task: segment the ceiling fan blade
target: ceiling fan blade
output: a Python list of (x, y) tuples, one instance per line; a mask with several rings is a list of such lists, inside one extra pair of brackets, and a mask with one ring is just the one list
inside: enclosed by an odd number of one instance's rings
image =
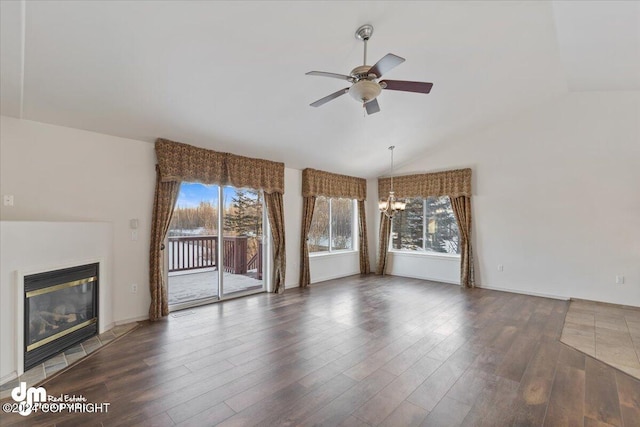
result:
[(350, 88), (345, 88), (338, 91), (318, 100), (310, 104), (310, 106), (317, 107), (318, 107), (342, 95), (348, 92)]
[(379, 82), (383, 89), (392, 90), (422, 93), (428, 94), (431, 90), (433, 83), (421, 82), (406, 81), (392, 80), (383, 80)]
[(379, 78), (384, 74), (403, 62), (405, 61), (405, 59), (396, 55), (389, 53), (382, 58), (374, 65), (370, 68), (369, 73), (375, 74)]
[(370, 115), (379, 112), (380, 110), (379, 103), (378, 105), (377, 99), (374, 99), (364, 104), (368, 115)]
[(317, 76), (330, 77), (339, 79), (344, 80), (351, 81), (352, 79), (350, 76), (334, 73), (318, 71), (311, 71), (306, 73), (306, 75), (312, 75)]

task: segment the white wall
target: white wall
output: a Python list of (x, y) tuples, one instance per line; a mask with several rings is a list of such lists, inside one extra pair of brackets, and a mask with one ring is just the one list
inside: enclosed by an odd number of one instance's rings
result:
[(299, 249), (300, 241), (300, 233), (302, 213), (302, 198), (301, 194), (302, 176), (302, 171), (295, 169), (285, 168), (285, 192), (283, 196), (285, 224), (286, 267), (285, 288), (290, 288), (297, 287), (299, 283), (299, 271), (300, 253)]
[(456, 256), (448, 256), (430, 255), (413, 253), (389, 252), (386, 274), (429, 280), (459, 285), (460, 283), (460, 257)]
[(367, 200), (365, 204), (367, 211), (367, 228), (368, 246), (371, 272), (375, 274), (377, 263), (377, 256), (379, 232), (380, 220), (380, 213), (378, 207), (378, 183), (377, 179), (369, 179), (367, 182)]
[[(100, 221), (112, 224), (114, 253), (113, 265), (114, 319), (117, 323), (147, 317), (150, 300), (148, 289), (148, 258), (150, 226), (155, 180), (155, 158), (153, 144), (104, 135), (75, 129), (16, 119), (2, 116), (0, 122), (0, 195), (14, 194), (15, 207), (0, 206), (0, 217), (4, 220), (35, 221)], [(137, 241), (131, 241), (129, 223), (130, 218), (139, 218), (139, 236)], [(133, 295), (130, 291), (133, 282), (139, 285), (138, 293)]]
[[(473, 237), (476, 259), (476, 277), (480, 286), (534, 294), (577, 298), (640, 306), (640, 92), (576, 92), (487, 128), (453, 141), (446, 141), (431, 149), (421, 159), (397, 169), (399, 174), (405, 174), (468, 167), (473, 168)], [(427, 278), (427, 273), (409, 265), (395, 263), (393, 274)], [(615, 284), (615, 275), (625, 275), (625, 284)], [(504, 265), (504, 272), (498, 272), (498, 264)]]
[(359, 252), (353, 251), (342, 253), (334, 253), (310, 256), (310, 274), (311, 284), (356, 274), (360, 274), (359, 257)]
[(80, 223), (66, 222), (0, 221), (0, 332), (0, 384), (22, 373), (22, 354), (18, 357), (18, 349), (23, 350), (23, 337), (19, 332), (23, 317), (22, 298), (22, 276), (97, 262), (100, 262), (99, 281), (99, 334), (113, 326), (113, 284), (112, 280), (113, 232), (111, 224), (105, 223), (84, 222)]

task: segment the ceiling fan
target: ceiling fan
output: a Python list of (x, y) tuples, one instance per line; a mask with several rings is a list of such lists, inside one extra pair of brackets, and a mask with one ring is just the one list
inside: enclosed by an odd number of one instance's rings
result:
[(362, 103), (368, 115), (381, 111), (376, 98), (380, 94), (382, 89), (421, 93), (429, 94), (433, 83), (422, 82), (391, 80), (377, 80), (384, 74), (406, 60), (390, 52), (372, 66), (366, 65), (367, 59), (367, 43), (373, 32), (373, 25), (363, 25), (356, 30), (355, 37), (364, 42), (364, 65), (354, 68), (349, 75), (318, 71), (310, 71), (305, 75), (311, 75), (336, 78), (350, 82), (351, 86), (333, 93), (310, 104), (314, 107), (318, 107), (348, 92), (353, 98)]

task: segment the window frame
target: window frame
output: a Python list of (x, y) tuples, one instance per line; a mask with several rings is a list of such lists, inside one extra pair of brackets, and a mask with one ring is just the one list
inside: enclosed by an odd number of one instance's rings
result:
[[(420, 251), (405, 249), (395, 249), (393, 246), (393, 229), (394, 223), (393, 219), (391, 220), (390, 235), (388, 248), (388, 252), (406, 255), (421, 257), (448, 258), (460, 258), (461, 254), (459, 253), (452, 253), (438, 252), (426, 249), (427, 235), (427, 206), (427, 197), (421, 197), (422, 201), (422, 250)], [(460, 239), (460, 232), (458, 228), (458, 239)], [(447, 196), (439, 196), (443, 198)]]
[[(351, 200), (352, 204), (352, 249), (332, 249), (332, 233), (333, 229), (332, 224), (332, 205), (331, 201), (338, 198), (323, 196), (319, 197), (325, 197), (329, 202), (329, 209), (328, 216), (329, 220), (328, 251), (313, 251), (309, 250), (309, 257), (318, 257), (335, 255), (353, 253), (359, 252), (359, 237), (358, 222), (359, 220), (357, 199), (342, 198), (345, 199)], [(315, 206), (314, 208), (314, 214), (315, 212)]]

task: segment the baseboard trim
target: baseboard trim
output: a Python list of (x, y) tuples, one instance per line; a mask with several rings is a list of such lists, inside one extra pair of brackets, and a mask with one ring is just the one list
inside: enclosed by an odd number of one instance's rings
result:
[(356, 275), (359, 275), (360, 273), (359, 271), (355, 271), (353, 272), (345, 273), (336, 275), (321, 277), (323, 278), (318, 278), (312, 281), (310, 284), (316, 284), (327, 281)]
[(519, 294), (547, 298), (565, 301), (569, 301), (571, 298), (569, 297), (551, 294), (542, 293), (527, 291), (518, 290), (516, 289), (504, 288), (487, 285), (483, 285), (481, 286), (476, 286), (476, 288), (506, 292)]
[(455, 285), (460, 286), (460, 282), (458, 281), (453, 281), (445, 280), (438, 278), (432, 278), (423, 276), (411, 275), (402, 274), (402, 275), (390, 273), (385, 274), (390, 275), (396, 277), (402, 277), (416, 279), (421, 280), (425, 280), (429, 281), (442, 283)]
[(111, 322), (103, 328), (102, 327), (100, 333), (102, 333), (106, 332), (110, 330), (115, 326), (116, 326), (115, 322)]
[(120, 320), (113, 322), (114, 326), (118, 326), (136, 322), (148, 320), (149, 318), (147, 314), (146, 316), (142, 316), (126, 319)]
[(634, 306), (615, 303), (605, 302), (600, 301), (577, 298), (575, 298), (571, 297), (570, 300), (573, 301), (578, 302), (595, 303), (601, 305), (609, 306), (615, 308), (621, 308), (626, 309), (637, 310), (640, 306)]
[(0, 385), (4, 385), (4, 384), (17, 378), (18, 378), (18, 376), (16, 371), (14, 371), (0, 378)]

